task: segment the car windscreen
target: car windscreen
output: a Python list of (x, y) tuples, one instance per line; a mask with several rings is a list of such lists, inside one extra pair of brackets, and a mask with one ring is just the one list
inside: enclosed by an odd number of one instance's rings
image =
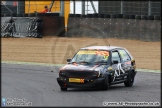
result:
[(83, 63), (81, 62), (88, 63), (108, 63), (110, 57), (109, 56), (109, 51), (105, 50), (79, 50), (76, 55), (72, 58), (71, 62), (74, 63), (72, 62), (79, 63)]

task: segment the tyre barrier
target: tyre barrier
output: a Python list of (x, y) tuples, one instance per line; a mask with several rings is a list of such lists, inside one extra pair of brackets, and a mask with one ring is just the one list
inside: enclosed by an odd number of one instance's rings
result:
[(94, 18), (99, 16), (100, 15), (96, 13), (91, 16)]
[(124, 20), (125, 19), (129, 19), (129, 15), (123, 15)]
[(149, 15), (151, 16), (148, 16), (148, 20), (154, 20), (154, 16), (153, 15)]
[(75, 14), (70, 14), (67, 16), (71, 17), (74, 17)]
[(135, 15), (129, 15), (129, 19), (135, 19)]
[(42, 36), (42, 19), (35, 17), (2, 17), (1, 22), (1, 37), (32, 37), (41, 38)]
[(110, 15), (106, 14), (105, 16), (104, 14), (104, 18), (110, 18)]
[(123, 14), (117, 14), (117, 18), (123, 18)]
[(87, 14), (87, 18), (92, 18), (93, 16), (93, 14)]
[(141, 15), (141, 19), (143, 20), (147, 20), (148, 19), (146, 15)]
[(139, 15), (135, 15), (135, 19), (141, 19), (141, 16)]
[[(93, 18), (91, 17), (96, 18), (94, 17), (103, 18), (118, 18), (131, 19), (135, 19), (150, 20), (160, 20), (161, 18), (161, 16), (157, 15), (153, 15), (155, 16), (151, 15), (147, 16), (148, 15), (130, 15), (116, 14), (110, 14), (112, 15), (104, 14), (99, 14), (95, 13), (93, 14), (89, 14), (85, 15), (79, 14), (69, 14), (69, 17), (82, 17)], [(44, 15), (42, 14), (42, 16), (46, 16)]]
[(82, 15), (80, 14), (75, 14), (74, 17), (80, 17)]
[(112, 14), (111, 13), (110, 18), (117, 18), (116, 14)]
[(104, 14), (98, 14), (99, 19), (100, 18), (104, 18)]
[(81, 17), (86, 17), (86, 15), (82, 14), (81, 13)]
[(161, 16), (157, 15), (154, 15), (154, 20), (161, 20)]

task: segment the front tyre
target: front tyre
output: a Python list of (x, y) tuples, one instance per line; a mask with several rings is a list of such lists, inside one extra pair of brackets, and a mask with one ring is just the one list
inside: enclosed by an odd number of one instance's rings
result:
[(127, 87), (131, 87), (133, 85), (134, 81), (134, 72), (132, 70), (128, 75), (127, 77), (127, 81), (124, 82), (124, 85)]
[(109, 82), (108, 77), (107, 75), (102, 86), (102, 90), (108, 90), (109, 88)]

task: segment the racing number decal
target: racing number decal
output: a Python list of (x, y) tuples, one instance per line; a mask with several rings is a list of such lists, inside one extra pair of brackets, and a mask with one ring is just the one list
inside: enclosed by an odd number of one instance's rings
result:
[(108, 55), (110, 54), (106, 51), (95, 51), (95, 54), (102, 55), (110, 56)]
[(109, 53), (106, 51), (96, 51), (95, 54), (99, 55), (103, 55), (103, 57), (104, 59), (108, 59)]
[(104, 55), (104, 59), (108, 59), (108, 56), (106, 55)]
[[(112, 65), (113, 70), (115, 70), (113, 81), (115, 80), (116, 76), (120, 76), (121, 73), (125, 73), (126, 72), (122, 69), (121, 64), (122, 63), (120, 63)], [(117, 71), (118, 71), (118, 72), (117, 73)]]

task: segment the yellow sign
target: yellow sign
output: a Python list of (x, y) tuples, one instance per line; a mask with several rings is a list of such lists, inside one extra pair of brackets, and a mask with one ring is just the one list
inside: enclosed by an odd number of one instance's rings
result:
[(108, 59), (108, 56), (104, 55), (104, 59)]
[(80, 83), (84, 83), (84, 79), (73, 78), (69, 78), (69, 82), (73, 82)]

